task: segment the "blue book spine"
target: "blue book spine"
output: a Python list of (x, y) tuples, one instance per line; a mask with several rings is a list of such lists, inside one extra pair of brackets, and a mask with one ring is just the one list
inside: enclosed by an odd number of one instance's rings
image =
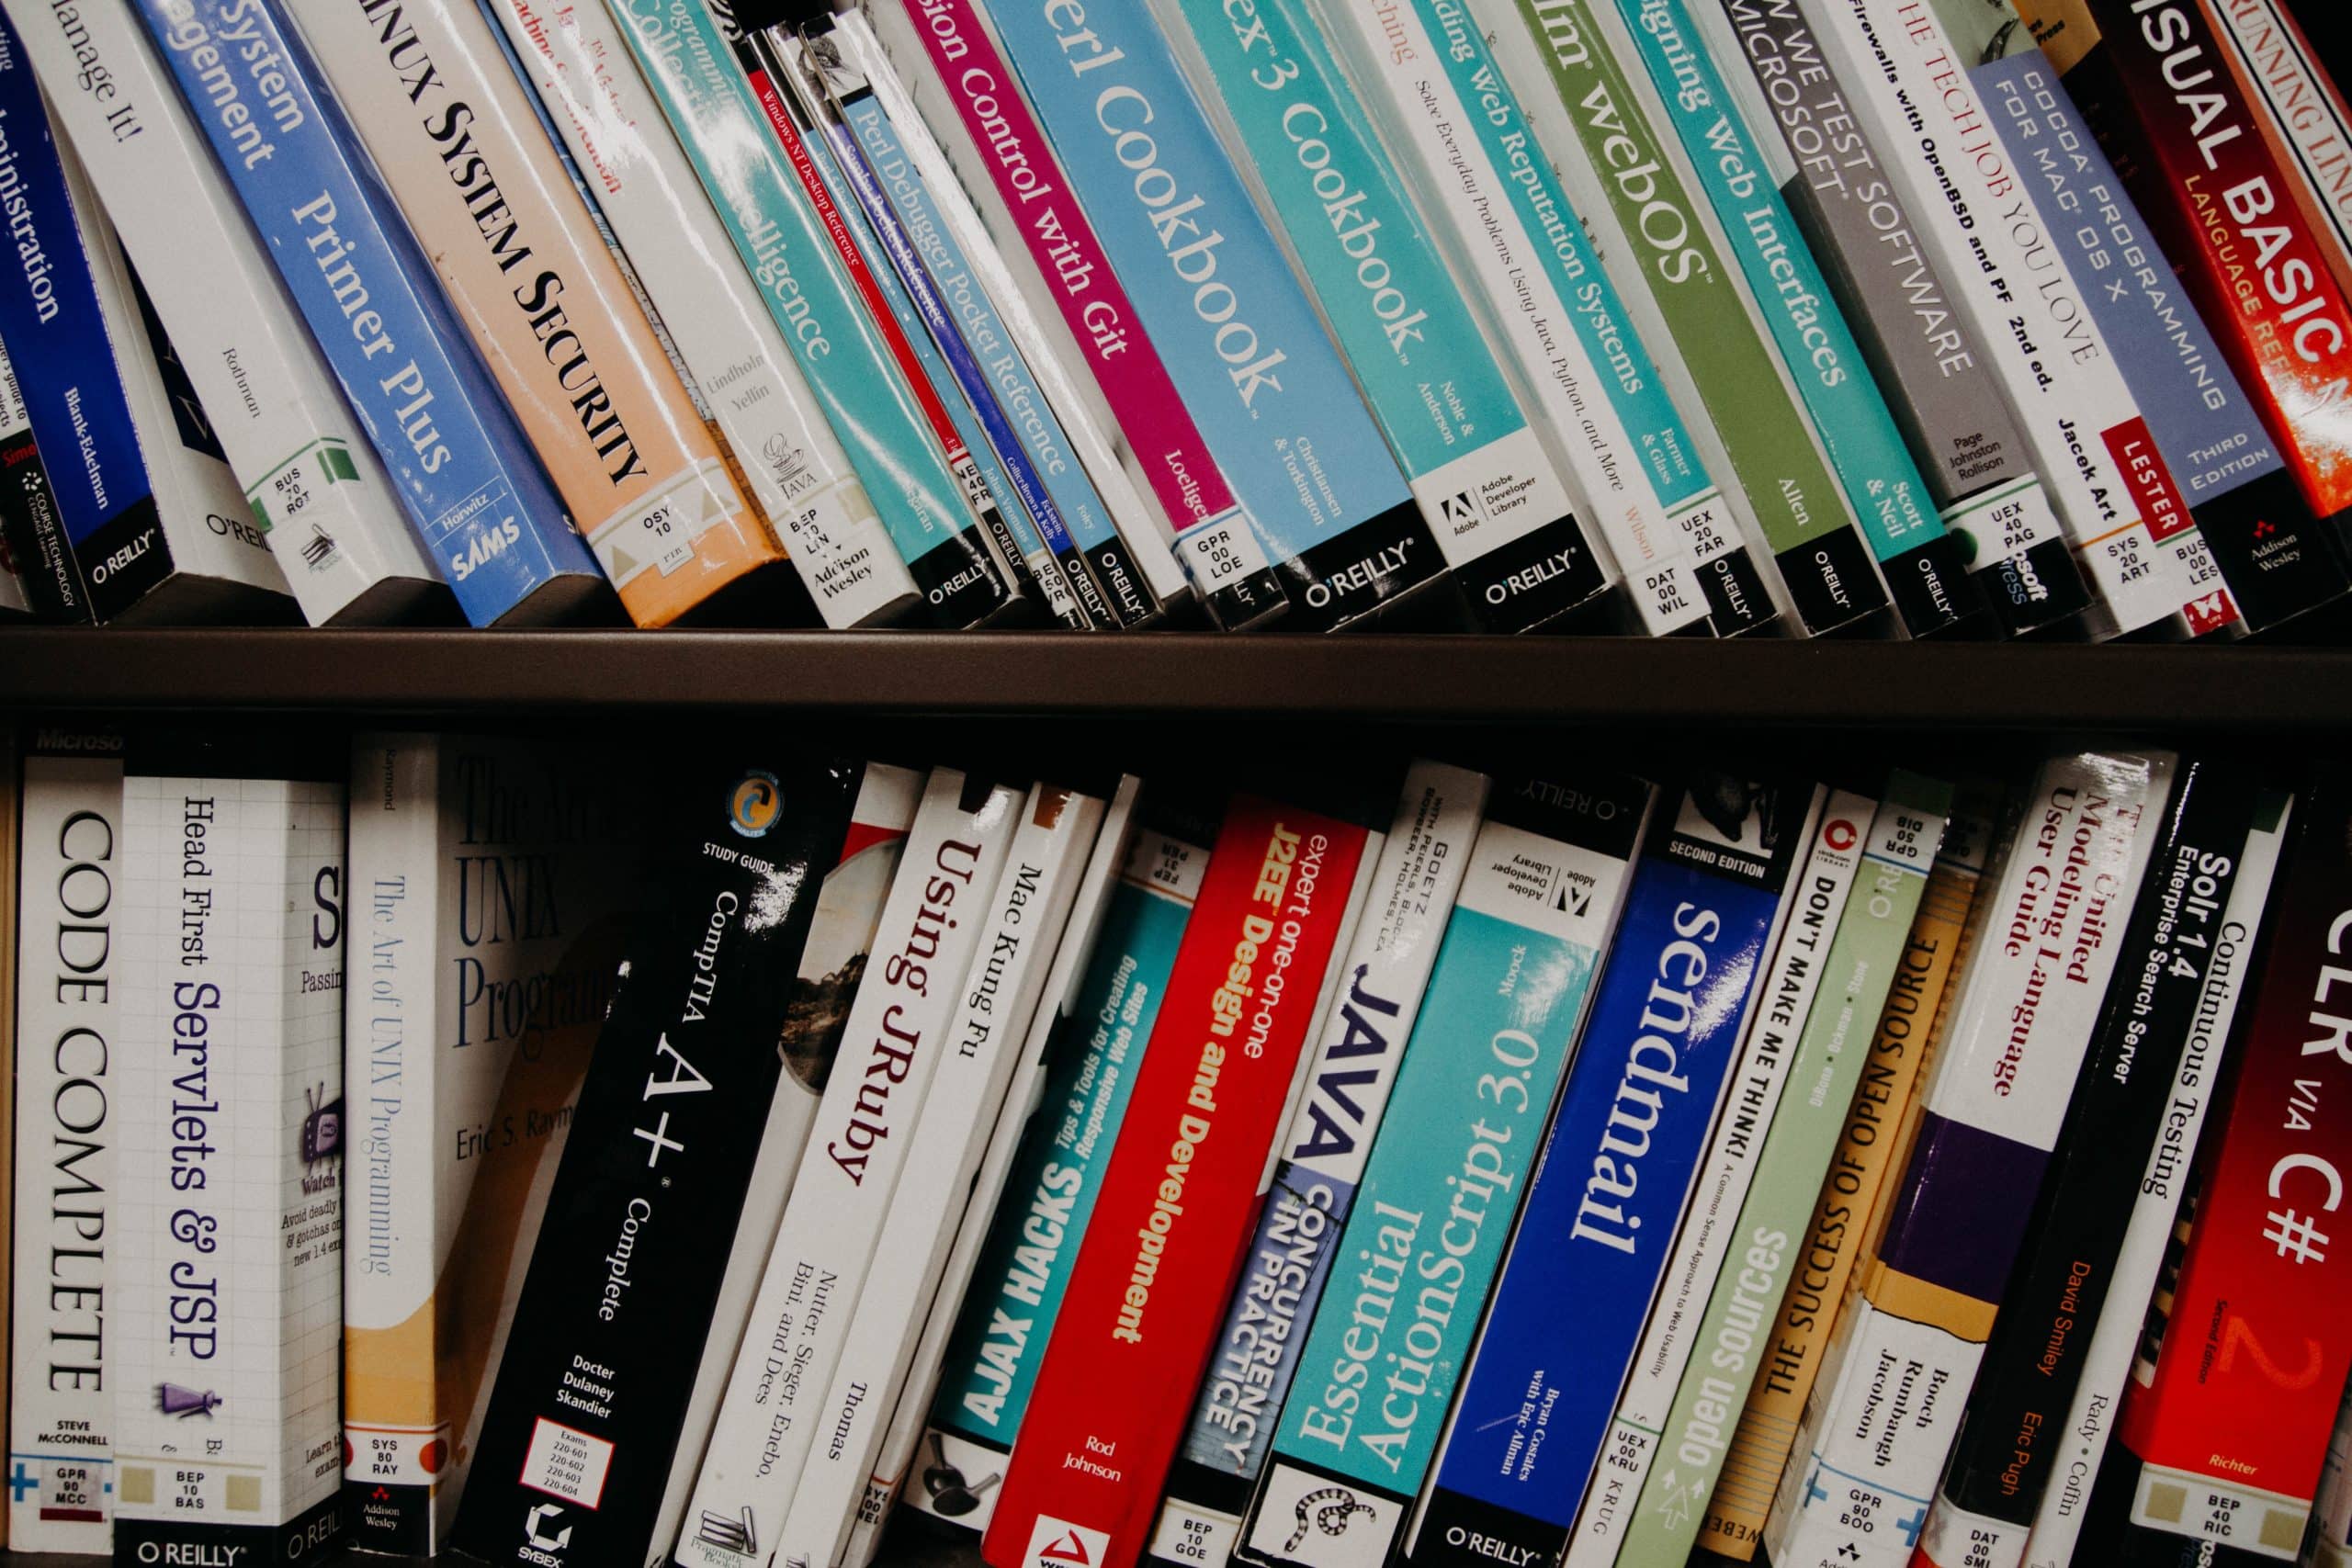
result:
[(73, 208), (61, 155), (31, 66), (11, 22), (0, 14), (0, 215), (5, 215), (16, 260), (0, 281), (0, 340), (6, 344), (37, 446), (44, 456), (62, 541), (23, 565), (45, 614), (82, 621), (111, 619), (171, 576), (174, 570), (154, 498)]
[(1255, 539), (1233, 542), (1293, 579), (1294, 623), (1310, 630), (1338, 626), (1434, 579), (1444, 567), (1386, 441), (1144, 4), (1080, 7), (1037, 0), (994, 0), (986, 9), (1146, 329), (1255, 529)]
[(1565, 1547), (1659, 1283), (1761, 973), (1770, 956), (1798, 852), (1811, 842), (1819, 791), (1700, 775), (1668, 804), (1652, 833), (1480, 1338), (1407, 1550), (1415, 1564), (1553, 1563)]
[[(450, 312), (431, 267), (364, 158), (337, 103), (319, 87), (315, 63), (271, 0), (136, 0), (136, 5), (387, 470), (394, 477), (412, 521), (473, 625), (505, 619), (550, 585), (569, 577), (578, 588), (602, 580), (594, 561)], [(526, 613), (537, 618), (572, 598), (561, 593)]]

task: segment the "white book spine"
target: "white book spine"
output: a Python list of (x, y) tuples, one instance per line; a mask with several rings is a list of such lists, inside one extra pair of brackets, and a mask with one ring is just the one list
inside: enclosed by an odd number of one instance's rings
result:
[(1750, 1012), (1747, 1030), (1638, 1351), (1627, 1373), (1612, 1424), (1590, 1479), (1561, 1568), (1610, 1568), (1617, 1555), (1692, 1353), (1695, 1335), (1724, 1264), (1760, 1153), (1788, 1084), (1788, 1068), (1812, 1010), (1827, 954), (1865, 850), (1877, 802), (1849, 791), (1832, 791), (1806, 863), (1792, 885), (1792, 910)]
[(1869, 114), (1884, 165), (1904, 186), (1923, 240), (1936, 249), (2007, 392), (2033, 459), (2116, 628), (2128, 633), (2177, 616), (2221, 583), (2200, 533), (2191, 527), (2158, 540), (2143, 516), (2112, 446), (2140, 425), (2140, 408), (2052, 243), (1977, 103), (1962, 61), (1930, 8), (1893, 0), (1799, 0), (1850, 100)]
[(2211, 0), (2206, 13), (2237, 57), (2244, 84), (2250, 86), (2307, 186), (2308, 209), (2316, 213), (2334, 240), (2339, 268), (2352, 265), (2352, 185), (2346, 176), (2352, 164), (2352, 119), (2335, 85), (2318, 75), (2307, 39), (2279, 0)]
[(945, 1035), (958, 984), (969, 964), (1016, 828), (1023, 793), (1001, 786), (985, 790), (954, 769), (931, 774), (843, 1036), (843, 1044), (802, 1157), (673, 1553), (683, 1568), (740, 1568), (744, 1547), (763, 1555), (777, 1539), (818, 1425), (818, 1415), (940, 1059), (951, 1049)]
[(344, 795), (336, 784), (132, 774), (125, 787), (126, 897), (120, 1065), (119, 1243), (115, 1278), (116, 1561), (125, 1562), (316, 1562), (344, 1545), (339, 1514)]
[(116, 1325), (108, 1323), (111, 1258), (119, 1235), (115, 1145), (119, 1125), (120, 976), (127, 852), (121, 826), (124, 765), (112, 738), (61, 734), (41, 739), (84, 742), (71, 754), (30, 754), (24, 762), (17, 1011), (14, 1277), (19, 1292), (12, 1320), (9, 1452), (9, 1539), (17, 1551), (104, 1553), (109, 1547), (113, 1494), (110, 1361)]
[(951, 1243), (911, 1353), (840, 1562), (863, 1568), (876, 1558), (885, 1524), (922, 1439), (951, 1337), (1025, 1129), (1042, 1094), (1046, 1052), (1059, 1022), (1072, 1013), (1110, 899), (1133, 849), (1139, 780), (1125, 776), (1110, 803), (1090, 864), (1046, 976), (1041, 999), (966, 1197), (951, 1229)]
[(831, 1568), (844, 1546), (900, 1384), (904, 1380), (961, 1212), (1038, 1009), (1050, 963), (1090, 863), (1105, 810), (1102, 800), (1043, 784), (1032, 789), (944, 1040), (954, 1048), (940, 1060), (876, 1249), (875, 1262), (852, 1319), (793, 1501), (775, 1546), (777, 1562), (798, 1568)]
[[(28, 9), (21, 36), (47, 96), (146, 288), (285, 580), (311, 623), (390, 618), (439, 584), (389, 479), (355, 421), (201, 133), (128, 6)], [(373, 607), (358, 603), (381, 587), (390, 590)]]
[(696, 388), (829, 626), (852, 626), (907, 607), (920, 595), (874, 506), (705, 195), (698, 176), (641, 75), (611, 13), (599, 4), (488, 0), (582, 174)]
[(2055, 1430), (2062, 1446), (2028, 1535), (2000, 1525), (2007, 1548), (1988, 1551), (1981, 1568), (2015, 1568), (2020, 1559), (2037, 1568), (2065, 1568), (2077, 1558), (2085, 1512), (2106, 1450), (2187, 1188), (2202, 1128), (2222, 1080), (2222, 1060), (2249, 976), (2256, 939), (2289, 832), (2291, 813), (2283, 807), (2272, 822), (2250, 831), (2218, 934), (2190, 1034), (2183, 1043), (2167, 1107), (2149, 1156), (2066, 1418)]

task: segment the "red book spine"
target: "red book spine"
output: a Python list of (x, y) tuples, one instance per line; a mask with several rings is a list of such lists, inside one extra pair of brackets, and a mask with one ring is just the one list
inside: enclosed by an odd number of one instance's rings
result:
[(1253, 1225), (1259, 1187), (1367, 839), (1363, 827), (1244, 795), (1230, 806), (1175, 964), (1038, 1377), (982, 1551), (993, 1568), (1131, 1568), (1147, 1540), (1169, 1469)]
[(2298, 186), (2301, 173), (2282, 165), (2258, 111), (2198, 0), (2022, 0), (2039, 37), (2150, 221), (2157, 226), (2188, 292), (2259, 403), (2314, 513), (2325, 518), (2352, 506), (2352, 310), (2312, 228)]
[[(2298, 858), (2281, 897), (2244, 1047), (2230, 1115), (2211, 1160), (2153, 1369), (2143, 1359), (2126, 1390), (2117, 1434), (2143, 1472), (2133, 1480), (2135, 1526), (2224, 1543), (2299, 1540), (2301, 1517), (2289, 1501), (2313, 1497), (2352, 1352), (2352, 798), (2339, 780), (2312, 797)], [(2150, 1482), (2182, 1495), (2183, 1504), (2146, 1507)]]

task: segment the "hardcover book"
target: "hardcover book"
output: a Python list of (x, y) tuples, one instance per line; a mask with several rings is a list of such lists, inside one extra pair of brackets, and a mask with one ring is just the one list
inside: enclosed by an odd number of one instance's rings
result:
[[(1226, 577), (1272, 567), (1285, 579), (1300, 629), (1329, 630), (1377, 611), (1442, 576), (1445, 565), (1355, 384), (1145, 6), (1102, 7), (1082, 14), (1026, 0), (1005, 0), (986, 9), (1019, 83), (1046, 130), (1063, 169), (1220, 467), (1247, 508), (1247, 519), (1194, 525), (1180, 534), (1180, 553), (1210, 594)], [(1129, 132), (1142, 132), (1159, 176), (1142, 180), (1126, 161), (1147, 156)], [(948, 0), (945, 8), (967, 30), (979, 21), (976, 0)], [(1121, 120), (1112, 107), (1122, 103), (1138, 118)]]
[(16, 1279), (47, 1282), (41, 1294), (13, 1303), (8, 1446), (10, 1541), (19, 1552), (107, 1553), (114, 1500), (111, 1353), (118, 1342), (108, 1325), (109, 1252), (119, 1250), (117, 1149), (120, 1099), (115, 1068), (121, 1042), (120, 941), (127, 853), (122, 827), (124, 766), (120, 739), (106, 733), (42, 728), (23, 755), (20, 881), (0, 900), (17, 912), (14, 962), (22, 987), (12, 994), (15, 1095), (29, 1111), (14, 1124), (13, 1252)]
[(1220, 1314), (1256, 1217), (1256, 1201), (1325, 976), (1368, 866), (1365, 829), (1335, 815), (1244, 795), (1227, 807), (1129, 1105), (1039, 1367), (1025, 1421), (982, 1546), (994, 1568), (1027, 1568), (1072, 1545), (1103, 1568), (1128, 1568), (1142, 1551)]
[(19, 541), (28, 594), (45, 617), (67, 621), (285, 620), (294, 613), (285, 581), (224, 461), (199, 405), (166, 384), (178, 368), (160, 332), (151, 328), (110, 226), (62, 134), (54, 130), (16, 23), (0, 15), (0, 188), (24, 264), (0, 283), (0, 326), (33, 435), (52, 455), (73, 455), (48, 471), (57, 532), (47, 535), (36, 502), (32, 539)]
[[(1721, 490), (1577, 223), (1551, 166), (1540, 156), (1498, 66), (1467, 13), (1363, 0), (1325, 0), (1320, 13), (1406, 162), (1422, 203), (1474, 285), (1577, 484), (1589, 515), (1626, 580), (1636, 622), (1645, 632), (1731, 635), (1770, 622), (1780, 611), (1743, 539), (1742, 500)], [(1757, 521), (1776, 551), (1804, 525), (1795, 512)], [(1821, 601), (1797, 594), (1806, 625), (1827, 614)]]
[(685, 1568), (731, 1568), (742, 1555), (774, 1554), (822, 1407), (940, 1059), (955, 1048), (948, 1032), (956, 998), (1018, 827), (1025, 791), (942, 767), (930, 774), (872, 943), (876, 959), (862, 976), (843, 1031), (842, 1052), (819, 1106), (718, 1413), (672, 1556)]
[(1238, 1541), (1242, 1560), (1351, 1565), (1386, 1563), (1430, 1461), (1564, 1073), (1623, 911), (1639, 907), (1643, 872), (1634, 860), (1657, 793), (1645, 783), (1623, 777), (1541, 774), (1516, 779), (1497, 793), (1473, 845), (1383, 1122), (1330, 1256), (1348, 1269), (1315, 1310)]
[(2044, 764), (2028, 798), (2026, 820), (1995, 889), (1924, 1103), (1919, 1127), (1860, 1297), (1845, 1306), (1773, 1507), (1765, 1545), (1780, 1568), (1824, 1568), (1905, 1562), (1917, 1538), (2027, 1223), (2109, 982), (2122, 955), (2132, 901), (2165, 823), (2176, 759), (2166, 752), (2122, 751), (2060, 755)]
[(1234, 1291), (1146, 1550), (1152, 1562), (1177, 1567), (1233, 1557), (1246, 1510), (1271, 1454), (1287, 1393), (1302, 1368), (1306, 1329), (1342, 1264), (1340, 1242), (1401, 1067), (1476, 840), (1491, 783), (1486, 776), (1433, 761), (1414, 763), (1374, 870), (1370, 906), (1337, 971), (1340, 991), (1321, 1023), (1306, 1085), (1277, 1148), (1278, 1159), (1243, 1273)]
[(1860, 837), (1849, 818), (1826, 815), (1826, 788), (1696, 773), (1662, 803), (1638, 881), (1526, 1192), (1523, 1211), (1408, 1533), (1406, 1553), (1418, 1563), (1458, 1562), (1478, 1556), (1481, 1542), (1550, 1559), (1564, 1546), (1650, 1309), (1763, 975), (1794, 911), (1801, 869), (1820, 846), (1849, 857)]
[(628, 57), (618, 20), (594, 0), (495, 0), (490, 6), (578, 167), (592, 174), (595, 199), (722, 436), (752, 498), (792, 560), (794, 570), (829, 626), (862, 626), (903, 619), (917, 608), (919, 596), (863, 483), (732, 243), (662, 112), (657, 96)]
[(411, 527), (397, 493), (363, 435), (194, 120), (126, 6), (21, 7), (28, 24), (20, 39), (180, 355), (178, 361), (301, 613), (313, 625), (377, 623), (453, 614), (447, 590)]
[(345, 1076), (354, 1150), (351, 1233), (343, 1258), (344, 1506), (355, 1549), (428, 1557), (443, 1548), (469, 1471), (488, 1396), (599, 1025), (609, 1004), (638, 890), (636, 794), (611, 758), (516, 739), (376, 732), (356, 737), (350, 754), (350, 877), (355, 980), (345, 995)]
[[(1296, 0), (1272, 0), (1235, 17), (1209, 0), (1182, 0), (1159, 8), (1171, 41), (1187, 47), (1202, 79), (1204, 105), (1223, 130), (1238, 168), (1275, 222), (1352, 369), (1449, 569), (1464, 617), (1480, 630), (1520, 632), (1565, 614), (1612, 585), (1615, 566), (1578, 516), (1564, 470), (1528, 418), (1315, 21)], [(1295, 152), (1260, 164), (1251, 150), (1288, 147)]]
[(675, 814), (643, 930), (632, 946), (591, 1061), (498, 1372), (452, 1543), (486, 1563), (606, 1565), (645, 1560), (662, 1496), (782, 1067), (779, 1042), (820, 895), (820, 869), (841, 860), (860, 770), (854, 765), (809, 757), (763, 767), (695, 766), (680, 795), (652, 803)]
[[(303, 47), (269, 0), (134, 0), (143, 20), (387, 471), (398, 484), (420, 537), (473, 626), (558, 621), (603, 597), (605, 581), (444, 299), (435, 275)], [(274, 62), (268, 100), (260, 114), (234, 78), (217, 69), (222, 30), (237, 33)]]
[(127, 1567), (162, 1562), (323, 1562), (344, 1549), (339, 1417), (344, 1131), (341, 1036), (345, 942), (345, 800), (341, 783), (149, 771), (141, 764), (124, 782), (120, 1044), (114, 1084), (120, 1128), (107, 1322), (115, 1450), (114, 1562)]
[(503, 58), (489, 18), (465, 0), (407, 0), (395, 17), (340, 0), (289, 0), (288, 6), (409, 224), (427, 249), (458, 315), (606, 576), (638, 625), (666, 626), (750, 574), (781, 560), (780, 548), (737, 485), (707, 427)]

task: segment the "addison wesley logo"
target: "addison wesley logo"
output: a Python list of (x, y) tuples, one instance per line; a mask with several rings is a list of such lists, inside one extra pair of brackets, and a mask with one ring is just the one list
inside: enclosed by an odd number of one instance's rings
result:
[(1040, 1516), (1035, 1522), (1025, 1561), (1034, 1568), (1092, 1568), (1102, 1561), (1111, 1540), (1106, 1532), (1088, 1529), (1050, 1516)]

